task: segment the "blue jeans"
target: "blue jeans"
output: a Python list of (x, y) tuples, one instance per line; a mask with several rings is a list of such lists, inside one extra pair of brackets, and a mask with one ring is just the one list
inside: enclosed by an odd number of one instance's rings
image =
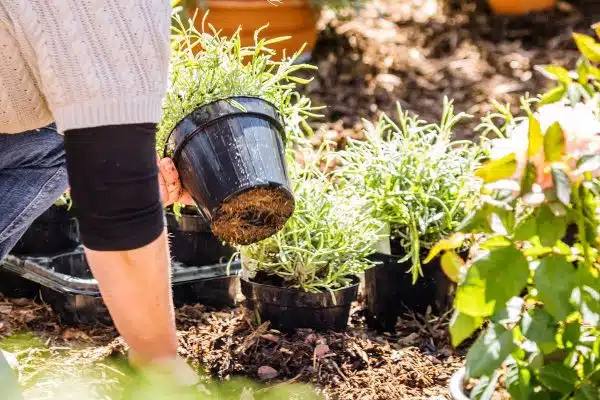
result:
[(12, 135), (0, 134), (0, 260), (4, 258), (35, 219), (48, 209), (67, 189), (68, 183), (63, 137), (58, 134), (54, 124), (41, 129)]

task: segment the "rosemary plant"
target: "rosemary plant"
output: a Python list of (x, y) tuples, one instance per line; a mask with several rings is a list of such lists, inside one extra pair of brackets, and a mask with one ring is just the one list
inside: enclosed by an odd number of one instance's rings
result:
[(476, 204), (480, 182), (473, 176), (482, 154), (482, 149), (469, 141), (452, 141), (452, 129), (466, 115), (454, 113), (452, 103), (445, 100), (443, 114), (440, 124), (429, 124), (409, 115), (398, 106), (398, 122), (383, 114), (375, 126), (367, 122), (367, 139), (363, 141), (351, 141), (346, 150), (341, 153), (342, 166), (337, 173), (338, 180), (345, 189), (367, 199), (373, 216), (389, 226), (392, 240), (396, 240), (407, 253), (399, 262), (412, 261), (411, 271), (414, 282), (422, 275), (421, 260), (431, 246), (457, 227), (462, 220)]
[(358, 196), (350, 196), (335, 187), (332, 181), (315, 169), (308, 170), (291, 163), (293, 188), (296, 201), (296, 210), (283, 229), (271, 238), (252, 245), (240, 248), (244, 271), (251, 279), (258, 272), (281, 278), (286, 286), (309, 292), (329, 291), (350, 286), (352, 278), (373, 265), (367, 258), (372, 252), (374, 245), (380, 238), (381, 224), (366, 211), (366, 201)]
[(310, 99), (296, 92), (296, 84), (305, 84), (311, 81), (293, 75), (299, 71), (317, 68), (306, 64), (294, 64), (302, 51), (278, 61), (271, 59), (276, 53), (267, 46), (288, 38), (259, 39), (260, 30), (255, 33), (255, 45), (250, 47), (242, 47), (238, 30), (231, 38), (223, 37), (209, 24), (210, 33), (198, 31), (194, 26), (193, 19), (184, 25), (179, 15), (174, 15), (169, 88), (163, 106), (163, 113), (157, 136), (157, 147), (159, 151), (163, 150), (169, 134), (182, 119), (196, 109), (211, 102), (238, 96), (254, 96), (270, 102), (278, 108), (284, 120), (287, 135), (291, 142), (298, 137), (302, 137), (312, 132), (307, 122), (308, 117), (319, 117), (312, 112), (318, 108), (312, 107)]

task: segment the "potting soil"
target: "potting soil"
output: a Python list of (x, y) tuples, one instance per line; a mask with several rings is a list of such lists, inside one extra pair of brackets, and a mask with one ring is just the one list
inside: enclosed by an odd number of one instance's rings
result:
[(225, 203), (221, 205), (212, 224), (213, 233), (218, 237), (230, 243), (242, 245), (251, 244), (270, 237), (281, 229), (294, 210), (294, 199), (287, 191), (280, 188), (255, 188), (235, 196)]

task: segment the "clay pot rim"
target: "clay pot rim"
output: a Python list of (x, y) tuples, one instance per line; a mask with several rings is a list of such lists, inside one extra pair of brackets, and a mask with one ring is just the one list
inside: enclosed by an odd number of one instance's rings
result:
[(216, 1), (212, 0), (207, 0), (207, 9), (255, 9), (276, 8), (284, 9), (297, 8), (306, 8), (306, 7), (317, 10), (317, 7), (311, 6), (307, 0), (284, 0), (281, 4), (277, 5), (270, 4), (268, 1), (262, 0), (250, 0), (242, 2), (238, 0), (220, 0)]

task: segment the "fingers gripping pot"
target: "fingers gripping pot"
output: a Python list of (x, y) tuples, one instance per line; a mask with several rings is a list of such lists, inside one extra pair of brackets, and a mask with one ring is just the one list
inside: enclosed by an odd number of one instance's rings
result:
[(281, 116), (276, 107), (270, 103), (256, 97), (235, 97), (206, 104), (188, 115), (176, 126), (167, 139), (165, 154), (171, 154), (183, 185), (191, 195), (203, 214), (210, 219), (213, 232), (219, 238), (231, 243), (246, 245), (260, 241), (274, 234), (281, 229), (294, 210), (294, 199), (291, 191), (285, 162), (284, 143), (285, 132)]

